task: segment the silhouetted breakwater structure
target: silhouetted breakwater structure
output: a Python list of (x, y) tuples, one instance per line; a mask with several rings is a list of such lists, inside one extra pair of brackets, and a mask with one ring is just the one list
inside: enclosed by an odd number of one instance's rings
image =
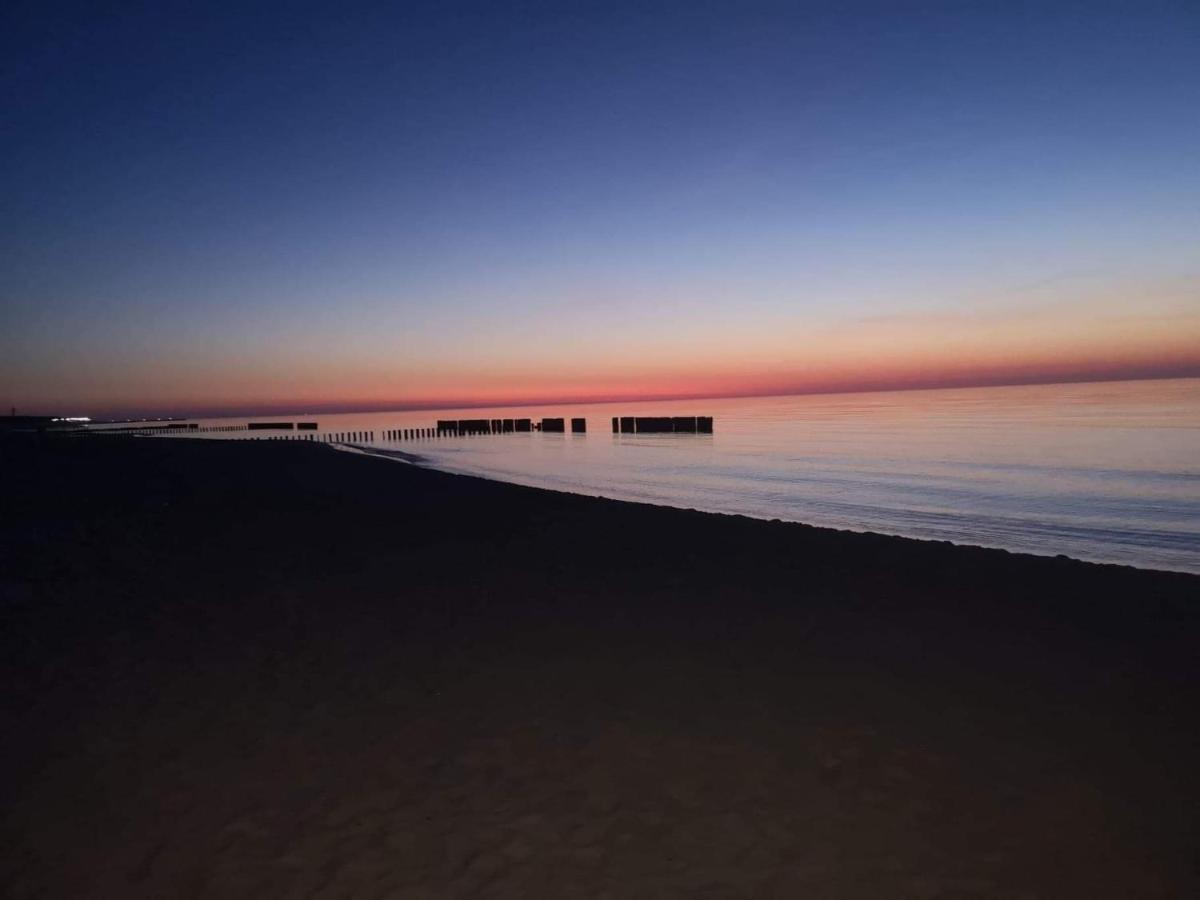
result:
[(612, 433), (632, 434), (669, 433), (713, 434), (713, 416), (675, 416), (673, 417), (612, 417)]
[(246, 425), (202, 426), (196, 423), (175, 423), (167, 425), (146, 425), (111, 427), (104, 427), (79, 431), (77, 434), (85, 434), (89, 436), (152, 436), (166, 434), (186, 434), (240, 432), (248, 430)]
[[(319, 422), (250, 422), (246, 424), (203, 426), (193, 423), (171, 422), (159, 424), (142, 424), (93, 429), (79, 428), (67, 433), (131, 437), (184, 434), (238, 432), (274, 432), (265, 436), (254, 435), (250, 440), (295, 440), (351, 444), (376, 442), (376, 432), (372, 430), (319, 433)], [(567, 432), (567, 420), (562, 417), (548, 417), (535, 422), (531, 418), (438, 420), (435, 427), (387, 429), (379, 433), (384, 441), (401, 441), (533, 432), (559, 434)], [(703, 416), (643, 417), (612, 417), (612, 433), (633, 434), (667, 433), (712, 434), (714, 418)], [(587, 420), (583, 417), (571, 417), (570, 433), (587, 434)]]
[(190, 423), (170, 423), (158, 425), (136, 425), (98, 428), (73, 432), (76, 434), (118, 436), (149, 436), (165, 434), (196, 433), (202, 430), (198, 424)]
[[(437, 436), (465, 436), (510, 433), (527, 433), (536, 429), (531, 419), (524, 419), (482, 419), (438, 420), (436, 428)], [(536, 430), (542, 430), (543, 423), (539, 423)]]

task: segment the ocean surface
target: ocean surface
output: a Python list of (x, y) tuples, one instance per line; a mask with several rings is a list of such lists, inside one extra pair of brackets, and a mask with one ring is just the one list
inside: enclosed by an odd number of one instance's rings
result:
[[(627, 500), (1008, 549), (1016, 551), (1200, 573), (1200, 379), (679, 401), (554, 405), (476, 409), (262, 417), (254, 421), (318, 421), (318, 435), (374, 430), (375, 440), (355, 443), (419, 454), (432, 467), (528, 485)], [(537, 433), (400, 441), (382, 440), (385, 429), (432, 426), (438, 418), (498, 418), (587, 417), (587, 435)], [(705, 414), (715, 418), (713, 435), (612, 435), (611, 416)], [(237, 439), (261, 435), (230, 431), (202, 436)], [(196, 420), (203, 425), (236, 424), (243, 418)]]

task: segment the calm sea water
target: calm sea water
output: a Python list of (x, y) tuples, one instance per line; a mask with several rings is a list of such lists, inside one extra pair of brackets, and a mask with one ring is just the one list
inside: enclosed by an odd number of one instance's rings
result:
[[(418, 453), (435, 468), (553, 489), (637, 501), (1046, 554), (1200, 573), (1200, 379), (733, 399), (304, 416), (320, 422), (320, 434), (374, 429), (377, 447)], [(584, 415), (588, 421), (587, 435), (539, 433), (401, 442), (380, 441), (384, 429), (432, 425), (437, 418), (498, 418)], [(713, 435), (612, 435), (610, 419), (618, 415), (708, 414), (716, 417)]]

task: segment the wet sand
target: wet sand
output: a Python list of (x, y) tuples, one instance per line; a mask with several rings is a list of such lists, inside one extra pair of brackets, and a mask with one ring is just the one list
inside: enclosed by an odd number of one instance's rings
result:
[(1179, 898), (1200, 895), (1199, 578), (598, 500), (455, 476), (306, 443), (123, 439), (27, 441), (0, 437), (0, 581), (4, 756), (0, 877), (10, 897), (444, 897)]

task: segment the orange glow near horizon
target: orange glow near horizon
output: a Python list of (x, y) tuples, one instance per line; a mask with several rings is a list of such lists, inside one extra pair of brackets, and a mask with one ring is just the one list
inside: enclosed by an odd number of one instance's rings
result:
[(953, 342), (940, 353), (927, 346), (898, 346), (887, 353), (872, 340), (846, 347), (808, 345), (790, 357), (751, 353), (745, 361), (734, 355), (714, 356), (707, 365), (690, 366), (670, 359), (624, 360), (622, 366), (577, 364), (566, 370), (540, 372), (534, 364), (465, 367), (457, 371), (390, 372), (369, 366), (308, 366), (296, 377), (272, 369), (248, 371), (236, 365), (198, 386), (193, 379), (175, 375), (135, 391), (111, 378), (79, 392), (78, 400), (63, 402), (46, 398), (37, 407), (49, 412), (184, 414), (317, 409), (348, 410), (491, 406), (864, 391), (1200, 376), (1200, 353), (1190, 336), (1179, 335), (1147, 347), (1095, 354), (1061, 345), (1019, 350), (978, 341)]
[(981, 312), (943, 311), (812, 322), (796, 315), (762, 319), (732, 311), (723, 323), (697, 316), (672, 329), (616, 324), (609, 317), (591, 327), (548, 319), (543, 335), (486, 323), (465, 324), (458, 334), (421, 334), (393, 328), (365, 328), (337, 336), (297, 332), (263, 347), (162, 344), (108, 357), (64, 352), (60, 360), (33, 362), (6, 375), (7, 405), (54, 414), (217, 414), (227, 412), (425, 408), (839, 392), (1049, 382), (1200, 376), (1200, 310), (1195, 309), (1189, 281), (1172, 292), (1146, 292), (1140, 306), (1113, 296)]

